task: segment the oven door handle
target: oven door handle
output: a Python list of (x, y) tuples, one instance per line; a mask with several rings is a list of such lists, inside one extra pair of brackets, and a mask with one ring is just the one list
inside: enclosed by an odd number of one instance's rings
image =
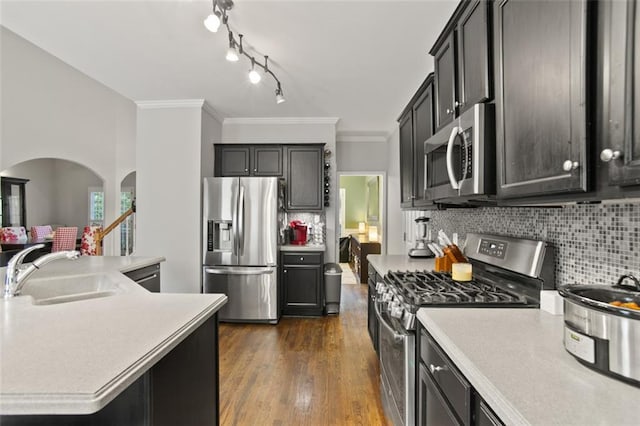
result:
[(462, 129), (456, 126), (452, 130), (448, 141), (446, 153), (446, 161), (447, 171), (450, 183), (453, 189), (459, 189), (459, 184), (455, 177), (454, 171), (453, 160), (453, 146), (455, 139), (458, 135)]
[(407, 335), (405, 334), (401, 334), (397, 333), (395, 329), (385, 321), (385, 320), (382, 316), (377, 303), (375, 304), (374, 305), (374, 309), (379, 322), (392, 334), (395, 343), (402, 343), (402, 342)]

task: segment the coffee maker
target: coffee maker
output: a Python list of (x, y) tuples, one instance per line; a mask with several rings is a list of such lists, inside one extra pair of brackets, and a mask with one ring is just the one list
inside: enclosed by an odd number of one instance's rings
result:
[(428, 248), (427, 244), (432, 242), (431, 235), (431, 230), (429, 227), (428, 223), (430, 219), (426, 217), (419, 217), (415, 219), (416, 225), (416, 231), (415, 246), (409, 250), (408, 257), (417, 258), (426, 258), (435, 257), (435, 254)]

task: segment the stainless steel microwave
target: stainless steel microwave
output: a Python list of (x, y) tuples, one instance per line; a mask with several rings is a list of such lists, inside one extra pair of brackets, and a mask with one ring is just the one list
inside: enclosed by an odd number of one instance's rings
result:
[(466, 203), (474, 200), (481, 201), (493, 199), (496, 192), (495, 143), (495, 120), (494, 105), (479, 103), (466, 111), (456, 120), (443, 128), (427, 140), (424, 145), (425, 156), (424, 161), (425, 168), (424, 181), (426, 199), (446, 203)]

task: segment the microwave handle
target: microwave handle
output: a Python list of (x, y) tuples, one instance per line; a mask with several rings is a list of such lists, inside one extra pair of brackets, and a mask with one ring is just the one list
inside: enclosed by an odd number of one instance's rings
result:
[(446, 163), (449, 180), (452, 187), (455, 190), (459, 189), (459, 184), (456, 179), (454, 174), (453, 165), (453, 144), (458, 134), (461, 129), (457, 126), (452, 129), (447, 146), (446, 155)]

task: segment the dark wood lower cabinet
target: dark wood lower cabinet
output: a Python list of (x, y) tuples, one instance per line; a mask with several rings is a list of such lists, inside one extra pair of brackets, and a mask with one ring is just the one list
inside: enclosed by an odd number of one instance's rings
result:
[(283, 315), (304, 316), (318, 316), (323, 314), (324, 308), (323, 252), (287, 252), (281, 253), (281, 287), (283, 295)]
[(418, 396), (419, 400), (418, 409), (418, 425), (423, 426), (430, 426), (434, 425), (443, 426), (460, 426), (461, 424), (448, 406), (444, 396), (441, 394), (436, 385), (429, 375), (426, 366), (421, 362), (419, 365), (419, 383)]
[(182, 342), (102, 409), (96, 413), (85, 415), (10, 415), (0, 416), (0, 425), (5, 426), (68, 426), (157, 425), (219, 425), (219, 373), (218, 350), (218, 318), (216, 313), (206, 321)]
[(419, 426), (447, 425), (466, 426), (498, 426), (504, 424), (485, 402), (443, 350), (422, 325), (418, 326), (417, 359), (416, 363), (417, 373), (416, 419)]

